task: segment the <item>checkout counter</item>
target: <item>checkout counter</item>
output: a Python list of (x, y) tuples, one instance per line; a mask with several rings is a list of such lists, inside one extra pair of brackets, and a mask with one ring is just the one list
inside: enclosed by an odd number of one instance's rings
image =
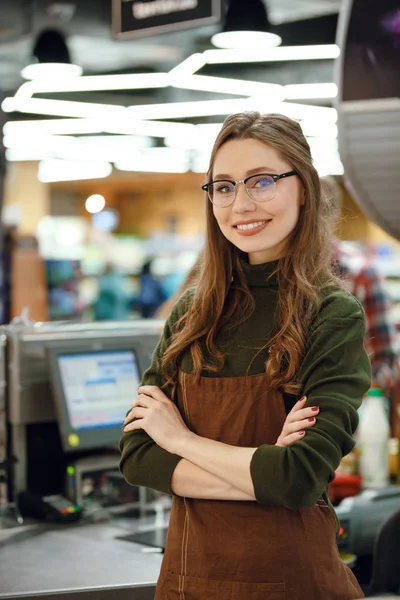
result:
[(120, 539), (133, 534), (133, 540), (154, 536), (154, 531), (163, 536), (167, 528), (169, 499), (149, 490), (128, 486), (118, 471), (119, 454), (117, 448), (124, 416), (134, 398), (142, 373), (149, 365), (163, 325), (162, 321), (140, 320), (117, 323), (16, 325), (2, 328), (0, 335), (0, 415), (7, 415), (0, 425), (0, 458), (7, 457), (0, 469), (0, 556), (0, 599), (29, 598), (96, 600), (149, 600), (153, 598), (162, 558), (160, 547)]
[[(150, 490), (129, 486), (118, 471), (119, 454), (117, 448), (124, 416), (134, 398), (142, 373), (149, 365), (163, 325), (163, 321), (137, 321), (84, 324), (45, 324), (7, 326), (0, 331), (0, 459), (5, 456), (8, 464), (0, 465), (0, 600), (39, 598), (55, 600), (153, 600), (168, 523), (170, 499)], [(342, 552), (353, 553), (366, 538), (363, 532), (368, 531), (367, 551), (373, 542), (375, 531), (364, 526), (371, 514), (380, 515), (375, 528), (400, 504), (400, 487), (387, 494), (365, 495), (338, 508), (343, 523), (339, 546)]]

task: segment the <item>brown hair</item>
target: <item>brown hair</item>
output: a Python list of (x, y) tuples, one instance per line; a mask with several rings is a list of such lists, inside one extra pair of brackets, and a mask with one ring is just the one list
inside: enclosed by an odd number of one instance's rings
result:
[[(270, 348), (269, 356), (266, 362), (266, 371), (271, 389), (278, 389), (287, 393), (297, 393), (300, 387), (296, 378), (305, 352), (309, 325), (318, 310), (321, 300), (321, 291), (328, 286), (341, 287), (340, 281), (332, 274), (329, 203), (321, 192), (320, 179), (313, 165), (309, 146), (298, 123), (280, 114), (261, 115), (256, 112), (246, 112), (233, 115), (226, 119), (214, 145), (207, 176), (210, 181), (217, 152), (227, 141), (234, 139), (255, 139), (275, 149), (296, 171), (304, 189), (304, 205), (300, 210), (298, 222), (287, 242), (285, 254), (278, 262), (274, 273), (278, 278), (279, 290), (275, 327), (272, 338), (267, 345), (259, 349)], [(163, 372), (167, 377), (167, 384), (172, 384), (175, 391), (178, 368), (185, 352), (191, 351), (194, 373), (199, 378), (203, 368), (217, 373), (224, 366), (224, 357), (215, 342), (217, 332), (222, 327), (234, 327), (243, 322), (254, 310), (254, 302), (239, 260), (240, 252), (222, 233), (214, 216), (211, 203), (207, 200), (206, 216), (207, 226), (205, 245), (197, 284), (188, 310), (177, 323), (176, 330), (162, 359)]]

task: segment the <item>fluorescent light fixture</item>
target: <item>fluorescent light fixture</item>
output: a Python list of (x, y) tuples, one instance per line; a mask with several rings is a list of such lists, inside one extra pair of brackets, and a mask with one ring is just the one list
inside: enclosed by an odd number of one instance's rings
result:
[(179, 76), (192, 75), (202, 68), (206, 63), (205, 56), (201, 53), (195, 53), (190, 56), (182, 62), (175, 67), (169, 71), (168, 75), (171, 77)]
[(305, 119), (312, 119), (332, 123), (336, 123), (337, 119), (337, 112), (335, 108), (317, 106), (291, 102), (286, 102), (276, 103), (273, 107), (266, 105), (265, 97), (261, 96), (262, 97), (252, 97), (247, 100), (247, 110), (256, 110), (262, 113), (277, 112), (285, 115), (295, 120), (301, 121)]
[(111, 105), (96, 103), (81, 102), (58, 100), (33, 98), (18, 100), (17, 96), (13, 98), (9, 97), (4, 100), (2, 104), (2, 108), (4, 112), (21, 112), (25, 113), (49, 115), (65, 117), (90, 118), (96, 117), (101, 118), (110, 118), (114, 116), (122, 115), (126, 109), (121, 106)]
[(127, 156), (134, 156), (140, 149), (152, 147), (153, 143), (152, 138), (141, 136), (125, 136), (121, 135), (72, 137), (72, 136), (22, 136), (7, 134), (4, 139), (4, 144), (8, 149), (7, 160), (40, 160), (46, 158), (55, 158), (72, 159), (85, 161), (92, 160), (115, 162)]
[[(71, 92), (102, 91), (111, 90), (163, 88), (169, 86), (169, 75), (165, 73), (144, 73), (142, 74), (132, 74), (110, 75), (91, 76), (69, 79), (48, 78), (47, 80), (41, 80), (23, 84), (15, 94), (15, 98), (20, 97), (29, 97), (36, 93)], [(206, 62), (203, 57), (203, 64)]]
[(164, 138), (169, 135), (173, 135), (177, 133), (181, 133), (187, 135), (193, 135), (195, 129), (195, 125), (188, 123), (168, 122), (145, 120), (144, 121), (125, 118), (125, 120), (120, 120), (110, 121), (107, 125), (105, 131), (111, 133), (129, 135), (141, 135)]
[(188, 136), (177, 134), (164, 138), (164, 143), (167, 147), (206, 152), (209, 158), (213, 145), (218, 134), (222, 127), (222, 123), (216, 124), (202, 124), (196, 125), (195, 134), (191, 136)]
[(92, 194), (92, 195), (88, 197), (85, 203), (85, 207), (88, 212), (92, 214), (94, 214), (98, 213), (104, 209), (106, 203), (105, 199), (102, 195), (98, 194)]
[(65, 79), (70, 79), (79, 78), (82, 74), (83, 71), (81, 67), (77, 65), (68, 63), (37, 63), (26, 66), (21, 72), (21, 76), (25, 79), (38, 81), (53, 80), (57, 80), (64, 81), (65, 86)]
[(340, 54), (340, 49), (336, 44), (330, 45), (289, 46), (282, 46), (263, 51), (259, 49), (251, 50), (206, 50), (204, 54), (207, 64), (224, 64), (232, 63), (265, 62), (294, 61), (303, 60), (325, 60), (337, 58)]
[(128, 157), (115, 163), (115, 167), (120, 170), (126, 171), (147, 172), (174, 173), (184, 173), (190, 170), (190, 154), (183, 150), (167, 148), (153, 148), (142, 152), (140, 157), (132, 159)]
[(335, 139), (338, 135), (338, 128), (336, 124), (332, 122), (326, 122), (323, 120), (316, 119), (316, 120), (311, 119), (301, 120), (300, 123), (303, 132), (306, 137), (327, 138), (331, 138)]
[(38, 169), (38, 180), (45, 183), (49, 182), (70, 181), (92, 179), (98, 179), (108, 177), (112, 171), (112, 166), (109, 162), (89, 161), (72, 161), (57, 159), (51, 159), (40, 161)]
[(79, 147), (79, 143), (78, 139), (72, 136), (36, 136), (23, 135), (17, 132), (16, 134), (8, 133), (3, 137), (3, 143), (6, 148), (13, 149), (30, 149), (39, 149), (47, 151), (60, 151), (77, 152)]
[(232, 114), (243, 110), (246, 105), (246, 99), (234, 99), (232, 100), (216, 100), (204, 101), (182, 102), (148, 105), (132, 106), (128, 108), (129, 117), (136, 119), (168, 119), (183, 118)]
[(63, 119), (28, 121), (15, 121), (6, 123), (3, 129), (5, 135), (23, 136), (26, 138), (30, 136), (45, 135), (84, 134), (107, 133), (125, 135), (132, 135), (156, 137), (164, 138), (170, 135), (178, 134), (191, 135), (194, 131), (195, 125), (187, 123), (152, 121), (148, 120), (144, 121), (130, 119), (126, 117), (122, 118), (116, 118), (104, 120), (98, 119)]
[(224, 31), (216, 34), (212, 36), (211, 41), (215, 47), (225, 49), (243, 49), (247, 50), (249, 47), (261, 49), (277, 47), (282, 43), (282, 39), (279, 35), (268, 32), (258, 31)]
[(337, 98), (338, 90), (336, 83), (315, 83), (313, 84), (293, 84), (284, 86), (284, 95), (285, 99), (291, 100), (314, 99), (326, 99)]
[(183, 77), (174, 77), (171, 81), (171, 85), (177, 88), (217, 93), (245, 96), (250, 96), (262, 94), (268, 94), (269, 99), (276, 100), (283, 100), (284, 95), (282, 86), (277, 84), (273, 84), (244, 80), (226, 78), (209, 76), (195, 75)]
[(34, 120), (12, 121), (7, 122), (2, 129), (5, 136), (6, 135), (29, 138), (29, 136), (44, 135), (91, 134), (101, 133), (105, 131), (104, 127), (105, 123), (104, 120), (98, 119), (44, 119), (42, 120)]
[(5, 154), (6, 160), (10, 162), (38, 161), (46, 159), (49, 155), (48, 151), (42, 148), (32, 149), (34, 148), (22, 149), (10, 148), (12, 149), (6, 149)]

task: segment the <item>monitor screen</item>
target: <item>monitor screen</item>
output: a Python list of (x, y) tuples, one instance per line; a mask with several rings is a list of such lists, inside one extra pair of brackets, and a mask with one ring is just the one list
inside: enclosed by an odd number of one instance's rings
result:
[(140, 382), (140, 374), (135, 353), (132, 349), (71, 353), (52, 350), (50, 354), (51, 378), (63, 445), (66, 450), (78, 450), (84, 448), (93, 448), (116, 444), (122, 435), (121, 426), (126, 413), (136, 396), (136, 392)]
[(64, 390), (70, 422), (73, 429), (78, 430), (121, 425), (128, 407), (132, 402), (134, 394), (140, 384), (138, 369), (133, 351), (114, 351), (83, 354), (66, 354), (58, 356), (61, 379)]

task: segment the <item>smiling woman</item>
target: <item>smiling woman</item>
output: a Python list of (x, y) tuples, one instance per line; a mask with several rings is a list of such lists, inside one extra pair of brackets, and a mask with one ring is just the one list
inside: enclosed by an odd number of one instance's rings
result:
[(353, 600), (363, 595), (351, 571), (341, 562), (336, 543), (337, 521), (326, 490), (342, 457), (351, 450), (358, 419), (357, 410), (370, 383), (370, 363), (364, 348), (365, 321), (361, 305), (344, 290), (331, 271), (329, 207), (312, 161), (309, 147), (297, 123), (281, 115), (251, 113), (234, 114), (226, 120), (214, 145), (207, 177), (207, 229), (205, 246), (196, 276), (174, 307), (166, 323), (164, 333), (123, 427), (121, 469), (127, 481), (174, 494), (167, 542), (155, 600), (189, 597), (193, 600), (281, 600), (328, 599)]

